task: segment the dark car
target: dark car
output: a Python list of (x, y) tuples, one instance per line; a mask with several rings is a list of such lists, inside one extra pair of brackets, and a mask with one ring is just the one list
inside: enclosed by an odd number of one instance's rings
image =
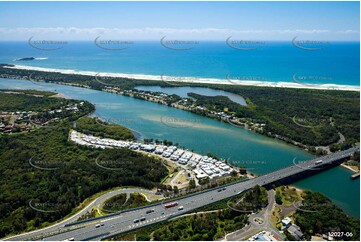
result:
[(154, 212), (154, 209), (153, 209), (146, 211), (146, 215), (147, 214)]

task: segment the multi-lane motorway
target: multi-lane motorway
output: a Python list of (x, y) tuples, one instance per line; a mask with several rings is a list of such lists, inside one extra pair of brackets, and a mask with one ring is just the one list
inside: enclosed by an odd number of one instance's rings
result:
[[(345, 151), (342, 151), (307, 161), (296, 163), (293, 165), (255, 178), (231, 184), (218, 188), (208, 190), (177, 199), (178, 205), (171, 208), (165, 208), (163, 203), (159, 203), (146, 207), (126, 211), (105, 217), (99, 217), (94, 220), (79, 222), (81, 223), (54, 226), (50, 229), (35, 231), (31, 233), (15, 236), (7, 239), (8, 240), (99, 240), (111, 237), (117, 234), (140, 228), (147, 225), (154, 224), (191, 211), (197, 208), (231, 197), (258, 185), (264, 186), (309, 170), (320, 170), (324, 167), (332, 163), (351, 156), (354, 152), (359, 151), (359, 146)], [(133, 221), (145, 217), (144, 221), (135, 222)], [(183, 206), (183, 210), (179, 210), (179, 206)], [(155, 212), (147, 213), (150, 209)]]

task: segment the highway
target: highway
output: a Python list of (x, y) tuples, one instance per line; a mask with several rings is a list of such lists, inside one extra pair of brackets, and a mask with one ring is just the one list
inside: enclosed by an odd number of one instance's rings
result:
[[(323, 169), (322, 167), (351, 156), (354, 152), (359, 151), (359, 147), (354, 147), (347, 150), (334, 153), (280, 169), (264, 175), (251, 179), (237, 182), (220, 187), (196, 193), (173, 200), (178, 202), (178, 206), (169, 208), (165, 208), (163, 203), (159, 203), (148, 206), (125, 211), (121, 213), (117, 213), (111, 216), (102, 216), (90, 221), (83, 221), (74, 225), (68, 224), (64, 227), (63, 222), (60, 226), (55, 226), (45, 232), (41, 230), (32, 232), (31, 234), (24, 234), (12, 237), (4, 240), (47, 240), (47, 241), (72, 239), (77, 240), (99, 240), (111, 237), (115, 235), (137, 229), (147, 225), (158, 223), (183, 214), (204, 206), (236, 195), (258, 185), (262, 186), (275, 183), (279, 180), (293, 176), (304, 172), (308, 170), (314, 170)], [(134, 220), (142, 218), (144, 216), (146, 220), (135, 223)], [(183, 206), (184, 210), (178, 210), (179, 206)], [(154, 210), (154, 212), (146, 213), (150, 210)], [(96, 227), (96, 224), (100, 224), (100, 227)]]

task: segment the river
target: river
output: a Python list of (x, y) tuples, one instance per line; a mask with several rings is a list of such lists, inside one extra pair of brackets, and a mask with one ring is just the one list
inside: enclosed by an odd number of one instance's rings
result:
[[(15, 89), (31, 89), (53, 91), (58, 92), (70, 98), (86, 100), (96, 105), (96, 114), (102, 118), (125, 126), (140, 134), (142, 138), (151, 138), (161, 140), (167, 139), (198, 153), (205, 154), (209, 152), (228, 159), (235, 164), (247, 166), (256, 174), (263, 174), (293, 164), (293, 160), (304, 160), (314, 157), (303, 150), (280, 141), (257, 134), (250, 131), (185, 111), (159, 104), (120, 95), (88, 89), (69, 86), (41, 83), (33, 83), (28, 80), (0, 79), (0, 88)], [(360, 190), (360, 179), (350, 180), (351, 171), (341, 167), (337, 167), (295, 183), (297, 187), (321, 192), (331, 199), (349, 215), (359, 218)]]

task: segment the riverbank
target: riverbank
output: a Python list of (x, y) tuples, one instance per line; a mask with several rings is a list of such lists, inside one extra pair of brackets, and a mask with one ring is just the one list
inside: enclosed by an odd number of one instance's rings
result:
[(162, 81), (168, 83), (173, 83), (174, 85), (178, 85), (175, 83), (189, 83), (212, 84), (237, 85), (244, 86), (272, 87), (287, 88), (307, 89), (330, 90), (355, 91), (360, 92), (360, 86), (343, 85), (333, 84), (306, 84), (294, 82), (277, 82), (261, 81), (239, 80), (234, 80), (227, 77), (226, 79), (206, 78), (182, 77), (167, 76), (161, 75), (160, 76), (139, 74), (131, 74), (117, 73), (103, 72), (83, 71), (67, 70), (52, 68), (35, 67), (19, 65), (5, 67), (7, 68), (23, 70), (34, 71), (52, 72), (64, 74), (69, 74), (89, 76), (100, 77), (114, 77), (132, 79), (139, 80)]
[(342, 162), (341, 166), (355, 173), (359, 173), (361, 171), (355, 166), (350, 166), (343, 163)]
[[(212, 179), (230, 176), (238, 176), (238, 168), (228, 165), (225, 160), (218, 160), (211, 157), (201, 155), (187, 150), (183, 150), (173, 146), (169, 146), (154, 144), (147, 144), (129, 141), (109, 139), (104, 138), (104, 139), (90, 135), (84, 134), (71, 129), (69, 136), (69, 140), (79, 145), (88, 146), (105, 149), (106, 148), (125, 148), (148, 155), (154, 155), (161, 159), (174, 164), (179, 168), (189, 174), (188, 183), (192, 180), (194, 180), (196, 185), (200, 184), (205, 180), (212, 180)], [(96, 163), (99, 167), (109, 170), (117, 170), (117, 167), (108, 167), (97, 163), (97, 160)]]
[(71, 99), (71, 98), (62, 94), (58, 93), (56, 94), (50, 97), (58, 98), (69, 99)]

